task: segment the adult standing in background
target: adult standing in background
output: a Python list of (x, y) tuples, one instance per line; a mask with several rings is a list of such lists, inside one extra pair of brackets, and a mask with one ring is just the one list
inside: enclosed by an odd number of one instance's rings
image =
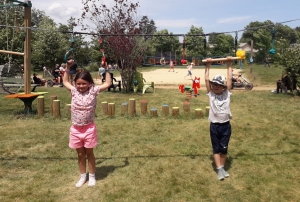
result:
[(69, 73), (70, 77), (70, 83), (72, 83), (73, 85), (74, 78), (77, 73), (77, 63), (74, 62), (70, 67)]
[(269, 62), (269, 57), (270, 56), (266, 55), (264, 67), (266, 67), (267, 64), (268, 66), (269, 67), (270, 67)]

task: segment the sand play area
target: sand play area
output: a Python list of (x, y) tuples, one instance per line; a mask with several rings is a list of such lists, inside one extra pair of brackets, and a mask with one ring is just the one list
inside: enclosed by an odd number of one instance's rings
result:
[[(163, 88), (176, 89), (182, 84), (186, 86), (191, 86), (192, 82), (190, 76), (186, 76), (188, 73), (187, 69), (176, 69), (176, 66), (175, 68), (175, 72), (169, 72), (169, 68), (167, 66), (166, 68), (162, 68), (151, 71), (146, 72), (142, 72), (145, 79), (147, 83), (155, 82), (155, 88)], [(201, 87), (205, 87), (205, 85), (204, 74), (205, 70), (203, 66), (201, 67), (197, 66), (193, 68), (192, 72), (192, 76), (193, 80), (196, 77), (200, 77), (200, 81)], [(214, 69), (210, 69), (210, 79), (212, 79), (216, 74), (220, 74), (226, 77), (227, 73), (227, 69), (225, 66), (224, 68)], [(253, 86), (255, 87), (251, 90), (272, 90), (276, 88), (276, 87), (274, 82), (274, 86)], [(233, 73), (236, 74), (240, 72), (240, 69), (234, 69)], [(119, 77), (115, 77), (118, 81), (122, 79)], [(244, 88), (239, 88), (240, 90), (244, 90)], [(97, 83), (97, 79), (95, 82)]]
[[(175, 72), (169, 72), (169, 68), (160, 68), (162, 69), (157, 69), (153, 71), (146, 72), (142, 72), (145, 79), (147, 83), (154, 82), (156, 87), (157, 86), (176, 86), (181, 84), (188, 85), (192, 85), (191, 77), (190, 76), (186, 76), (188, 73), (187, 69), (176, 69), (175, 67)], [(200, 83), (201, 85), (205, 85), (204, 74), (204, 67), (194, 67), (192, 71), (192, 76), (193, 80), (196, 77), (200, 77)], [(227, 68), (224, 68), (220, 69), (210, 69), (210, 78), (212, 79), (216, 74), (220, 74), (225, 76), (226, 78), (227, 72)], [(118, 80), (122, 79), (120, 77), (116, 77), (117, 81)], [(234, 73), (236, 73), (240, 70), (234, 70)]]

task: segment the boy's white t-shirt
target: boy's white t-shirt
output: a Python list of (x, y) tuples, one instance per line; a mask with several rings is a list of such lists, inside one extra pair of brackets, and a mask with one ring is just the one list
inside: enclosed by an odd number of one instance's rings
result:
[(230, 97), (232, 93), (227, 89), (225, 89), (220, 96), (211, 91), (207, 94), (209, 98), (210, 106), (209, 115), (208, 120), (213, 123), (223, 123), (229, 121), (232, 117), (232, 115), (230, 109)]

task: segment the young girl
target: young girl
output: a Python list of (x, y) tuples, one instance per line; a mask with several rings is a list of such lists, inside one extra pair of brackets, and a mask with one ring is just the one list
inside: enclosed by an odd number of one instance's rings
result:
[(210, 82), (209, 77), (209, 70), (211, 63), (211, 58), (207, 59), (205, 71), (205, 81), (209, 99), (210, 104), (210, 108), (209, 115), (208, 119), (210, 123), (210, 134), (213, 152), (214, 161), (216, 165), (218, 177), (219, 180), (223, 180), (225, 177), (229, 177), (229, 174), (225, 171), (224, 166), (226, 161), (228, 146), (231, 134), (231, 126), (229, 121), (232, 117), (230, 109), (230, 99), (231, 93), (230, 91), (232, 83), (232, 79), (231, 57), (227, 57), (227, 85), (223, 76), (217, 74)]
[(169, 73), (172, 69), (174, 73), (174, 64), (172, 60), (170, 60), (169, 67), (170, 65)]
[(111, 84), (111, 78), (106, 66), (106, 81), (99, 86), (95, 86), (92, 78), (89, 72), (84, 71), (77, 74), (74, 79), (74, 85), (73, 87), (69, 81), (69, 74), (70, 68), (74, 62), (73, 59), (69, 59), (67, 64), (65, 73), (63, 79), (63, 83), (66, 88), (71, 91), (72, 100), (71, 103), (71, 113), (72, 125), (70, 129), (69, 146), (71, 148), (76, 149), (78, 156), (78, 162), (80, 174), (80, 178), (75, 187), (81, 187), (85, 183), (87, 179), (86, 170), (86, 156), (88, 160), (89, 174), (89, 181), (88, 186), (93, 186), (96, 184), (95, 173), (95, 157), (93, 152), (93, 148), (98, 144), (97, 131), (96, 127), (94, 123), (94, 117), (97, 101), (97, 95), (101, 92), (107, 89)]

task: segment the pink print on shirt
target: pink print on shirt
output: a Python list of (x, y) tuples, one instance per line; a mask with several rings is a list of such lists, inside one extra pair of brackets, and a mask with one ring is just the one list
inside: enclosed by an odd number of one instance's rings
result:
[(82, 126), (87, 125), (93, 122), (94, 122), (95, 111), (97, 102), (97, 97), (100, 91), (100, 87), (92, 85), (89, 88), (86, 92), (82, 93), (78, 91), (77, 91), (76, 87), (72, 87), (71, 92), (72, 99), (71, 104), (71, 114), (72, 124), (78, 126)]

